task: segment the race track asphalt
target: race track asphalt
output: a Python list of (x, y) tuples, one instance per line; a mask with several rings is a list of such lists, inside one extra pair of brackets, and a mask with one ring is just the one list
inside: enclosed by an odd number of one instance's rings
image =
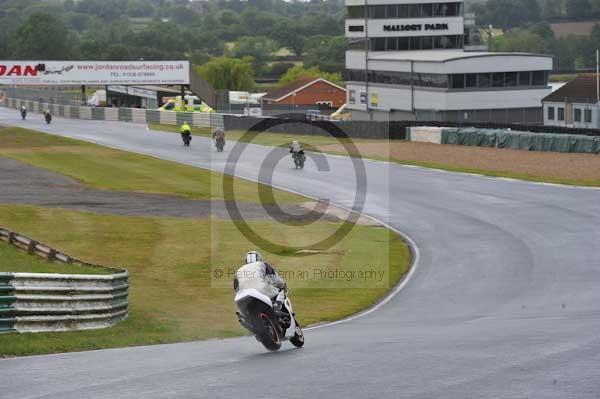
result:
[[(306, 347), (296, 351), (287, 342), (279, 353), (266, 353), (252, 337), (0, 360), (0, 397), (25, 398), (469, 398), (600, 398), (600, 190), (537, 184), (408, 167), (365, 160), (367, 193), (364, 212), (407, 234), (417, 244), (420, 256), (411, 279), (394, 298), (373, 313), (347, 322), (306, 331)], [(51, 126), (44, 125), (39, 115), (31, 114), (26, 122), (18, 121), (18, 111), (0, 108), (0, 124), (18, 125), (222, 171), (231, 150), (231, 142), (221, 154), (213, 152), (207, 139), (194, 137), (191, 148), (183, 148), (177, 135), (147, 131), (143, 125), (56, 118)], [(272, 148), (248, 145), (237, 163), (237, 175), (257, 179), (259, 169), (274, 170), (273, 184), (351, 207), (355, 189), (353, 166), (347, 158), (327, 156), (329, 171), (318, 171), (310, 160), (303, 171), (294, 170), (288, 158), (277, 164), (260, 164)]]

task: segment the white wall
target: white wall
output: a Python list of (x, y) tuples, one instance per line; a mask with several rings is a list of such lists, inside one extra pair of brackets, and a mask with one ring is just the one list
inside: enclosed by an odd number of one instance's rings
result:
[[(563, 102), (544, 102), (543, 111), (544, 111), (543, 120), (544, 125), (553, 126), (563, 126), (579, 128), (600, 128), (600, 105), (593, 104), (579, 103), (566, 104)], [(572, 106), (572, 122), (567, 124), (565, 120), (559, 121), (558, 118), (558, 107), (565, 108), (565, 118), (566, 120), (567, 106), (568, 105)], [(590, 123), (585, 123), (585, 109), (591, 109), (592, 113), (592, 118)], [(575, 121), (575, 109), (581, 109), (581, 121), (579, 122)], [(548, 119), (548, 108), (554, 107), (554, 119), (552, 120)]]
[[(550, 89), (495, 90), (485, 91), (449, 91), (431, 88), (427, 89), (415, 87), (412, 96), (410, 86), (398, 86), (370, 84), (367, 98), (369, 102), (373, 94), (377, 94), (378, 102), (377, 106), (370, 105), (371, 108), (387, 111), (391, 109), (410, 111), (414, 109), (423, 110), (468, 110), (487, 109), (524, 108), (541, 107), (541, 100), (550, 93)], [(366, 104), (360, 104), (360, 92), (366, 92), (365, 86), (353, 83), (348, 85), (348, 92), (355, 90), (356, 105), (348, 102), (348, 108), (366, 110)], [(410, 103), (414, 100), (414, 106)]]
[[(451, 50), (447, 52), (450, 58), (454, 55), (469, 57), (467, 58), (451, 59), (447, 61), (412, 61), (414, 72), (447, 74), (452, 73), (472, 73), (497, 72), (551, 70), (553, 60), (550, 56), (498, 55), (491, 53), (479, 56), (472, 56), (467, 52), (463, 53)], [(369, 69), (386, 71), (407, 72), (411, 70), (411, 60), (401, 60), (402, 54), (398, 52), (391, 52), (389, 57), (395, 59), (369, 59)], [(346, 68), (353, 69), (365, 69), (365, 53), (361, 51), (346, 51)], [(425, 58), (428, 51), (444, 52), (444, 50), (423, 50)], [(382, 52), (377, 52), (377, 57), (385, 58), (386, 54)], [(412, 58), (416, 52), (410, 52)]]

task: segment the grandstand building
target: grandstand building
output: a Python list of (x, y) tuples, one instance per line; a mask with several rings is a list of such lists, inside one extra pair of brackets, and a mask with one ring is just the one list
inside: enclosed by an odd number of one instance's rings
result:
[(477, 121), (538, 123), (542, 122), (542, 99), (552, 92), (547, 82), (552, 65), (552, 56), (522, 53), (488, 53), (477, 39), (473, 15), (464, 16), (464, 5), (462, 1), (447, 2), (396, 0), (346, 0), (347, 16), (345, 27), (349, 45), (346, 55), (347, 108), (351, 111), (353, 120), (412, 120)]

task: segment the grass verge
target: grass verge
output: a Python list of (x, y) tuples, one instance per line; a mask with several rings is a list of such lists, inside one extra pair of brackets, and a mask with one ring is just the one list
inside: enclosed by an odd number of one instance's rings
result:
[[(93, 144), (25, 129), (10, 127), (0, 127), (0, 156), (4, 156), (71, 177), (89, 186), (101, 189), (176, 195), (194, 199), (223, 199), (222, 185), (223, 179), (227, 178), (223, 174), (151, 157), (108, 148)], [(239, 180), (235, 180), (236, 199), (256, 203), (260, 202), (255, 183)], [(274, 190), (275, 200), (281, 203), (302, 201), (302, 197), (279, 190)]]
[(3, 241), (0, 241), (0, 272), (12, 272), (49, 273), (76, 274), (110, 274), (115, 272), (109, 269), (73, 264), (69, 264), (57, 262), (49, 262), (36, 255), (30, 255), (20, 249), (14, 247)]
[[(244, 334), (235, 317), (230, 273), (238, 267), (243, 253), (254, 247), (230, 220), (118, 216), (23, 205), (0, 205), (0, 224), (88, 262), (127, 268), (130, 274), (130, 317), (113, 328), (65, 333), (13, 334), (0, 335), (0, 356), (14, 356), (186, 341), (200, 339), (229, 337)], [(364, 309), (386, 294), (408, 269), (410, 258), (408, 247), (399, 237), (385, 228), (359, 225), (334, 246), (321, 248), (309, 256), (273, 251), (261, 250), (288, 280), (299, 321), (304, 325), (342, 318)], [(21, 129), (0, 128), (0, 154), (76, 178), (85, 183), (98, 188), (171, 194), (207, 199), (220, 198), (210, 185), (222, 186), (222, 175), (153, 158), (109, 149), (95, 145)], [(250, 227), (264, 237), (276, 238), (288, 245), (299, 246), (327, 237), (340, 227), (340, 223), (322, 221), (305, 226), (257, 220), (248, 222)], [(32, 264), (33, 258), (8, 258), (3, 268), (9, 271), (34, 271), (50, 265)], [(383, 273), (381, 279), (372, 281), (324, 276), (339, 271), (350, 273), (367, 272)], [(246, 193), (243, 199), (258, 201), (257, 187), (253, 183), (243, 182)], [(303, 201), (307, 199), (281, 192), (277, 201)], [(224, 271), (223, 277), (217, 277), (216, 269)]]
[[(65, 333), (9, 334), (0, 335), (0, 357), (175, 342), (240, 335), (246, 333), (238, 325), (235, 317), (230, 275), (220, 280), (214, 277), (215, 268), (237, 268), (244, 251), (253, 247), (230, 221), (220, 220), (115, 216), (28, 206), (0, 205), (0, 224), (39, 240), (81, 259), (95, 263), (128, 268), (130, 275), (130, 317), (113, 328)], [(287, 278), (298, 319), (304, 325), (342, 318), (371, 305), (384, 295), (408, 269), (410, 256), (406, 244), (396, 235), (381, 227), (356, 226), (344, 240), (309, 257), (262, 252)], [(300, 227), (268, 222), (249, 222), (252, 228), (265, 234), (294, 238), (294, 244), (328, 235), (338, 227), (338, 223), (322, 222)], [(366, 283), (358, 281), (334, 281), (313, 275), (289, 277), (290, 272), (317, 268), (333, 272), (337, 270), (360, 270), (366, 267), (386, 273), (382, 283)], [(27, 269), (29, 259), (19, 268)], [(60, 223), (61, 229), (54, 228)]]

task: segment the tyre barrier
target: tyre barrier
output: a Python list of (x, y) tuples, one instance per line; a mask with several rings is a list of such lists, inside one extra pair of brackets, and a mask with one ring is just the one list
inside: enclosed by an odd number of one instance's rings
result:
[(95, 329), (111, 327), (128, 316), (128, 286), (129, 275), (126, 270), (90, 264), (71, 257), (48, 246), (6, 229), (0, 228), (0, 239), (33, 255), (37, 255), (53, 262), (76, 264), (111, 271), (111, 274), (73, 274), (0, 272), (0, 333), (15, 332), (50, 332)]

